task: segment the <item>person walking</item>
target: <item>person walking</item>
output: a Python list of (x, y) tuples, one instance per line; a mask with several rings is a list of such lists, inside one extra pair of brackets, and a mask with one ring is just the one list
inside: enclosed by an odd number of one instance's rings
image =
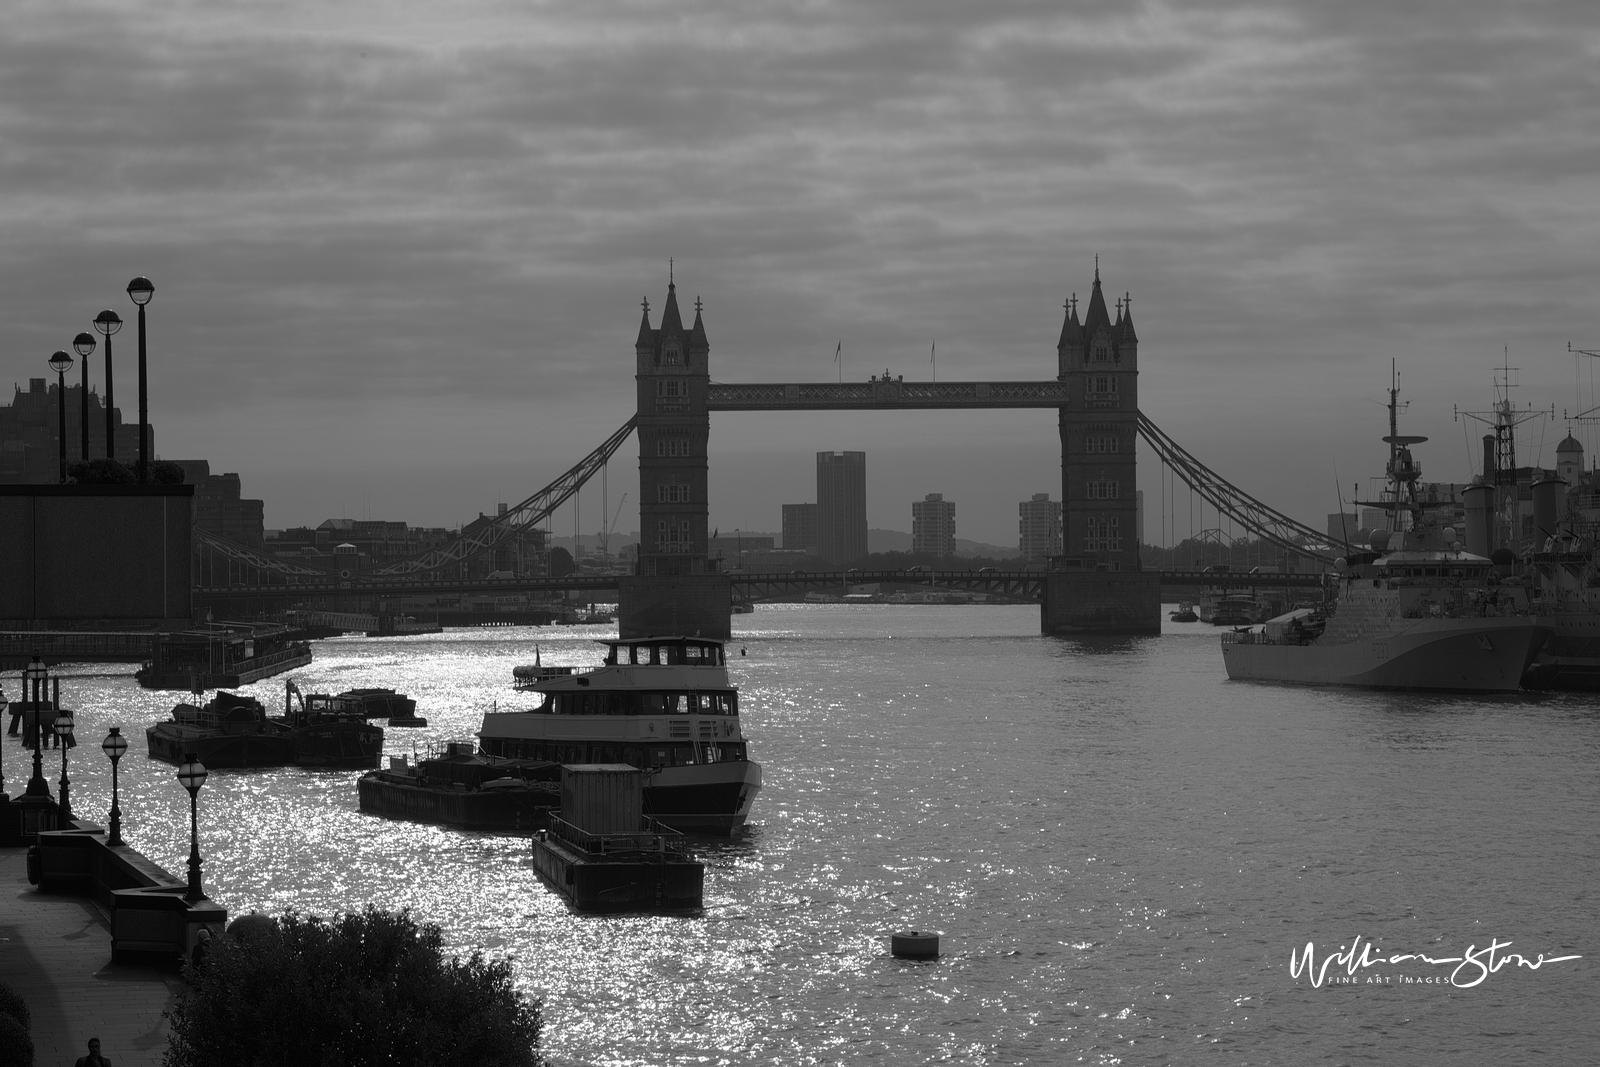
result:
[(75, 1067), (111, 1067), (111, 1061), (101, 1055), (101, 1044), (99, 1038), (91, 1038), (88, 1042), (88, 1054), (77, 1059)]

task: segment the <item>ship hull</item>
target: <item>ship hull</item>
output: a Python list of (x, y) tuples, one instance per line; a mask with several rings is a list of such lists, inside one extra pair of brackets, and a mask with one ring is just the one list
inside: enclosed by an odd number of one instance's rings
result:
[(158, 724), (147, 729), (148, 757), (177, 765), (186, 761), (191, 754), (209, 769), (230, 768), (261, 768), (285, 766), (294, 763), (294, 742), (283, 734), (261, 733), (237, 734), (214, 733), (202, 734), (173, 728), (171, 724)]
[(1538, 622), (1550, 628), (1551, 634), (1529, 668), (1523, 683), (1529, 688), (1591, 691), (1600, 690), (1600, 612), (1571, 612), (1538, 616)]
[(684, 833), (726, 836), (745, 824), (755, 798), (761, 788), (761, 766), (756, 762), (742, 760), (661, 768), (647, 774), (643, 794), (644, 813), (664, 825)]
[(526, 833), (547, 826), (549, 811), (559, 803), (558, 796), (546, 791), (501, 789), (495, 790), (463, 790), (459, 788), (423, 786), (380, 772), (364, 775), (358, 782), (359, 809), (365, 813), (406, 820), (445, 824), (470, 830)]
[(1304, 645), (1230, 640), (1227, 634), (1221, 647), (1229, 679), (1312, 685), (1341, 685), (1405, 690), (1514, 691), (1521, 686), (1524, 673), (1552, 630), (1532, 616), (1499, 618), (1425, 619), (1391, 633), (1370, 635), (1358, 640), (1329, 645), (1316, 641)]

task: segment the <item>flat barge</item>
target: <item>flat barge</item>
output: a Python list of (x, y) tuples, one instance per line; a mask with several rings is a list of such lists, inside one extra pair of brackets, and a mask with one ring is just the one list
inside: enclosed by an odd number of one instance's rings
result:
[(369, 771), (357, 781), (359, 809), (368, 814), (481, 831), (527, 833), (547, 826), (550, 812), (560, 803), (559, 765), (538, 761), (489, 759), (475, 753), (470, 742), (450, 743), (443, 754), (412, 763), (405, 757), (391, 757), (388, 769)]

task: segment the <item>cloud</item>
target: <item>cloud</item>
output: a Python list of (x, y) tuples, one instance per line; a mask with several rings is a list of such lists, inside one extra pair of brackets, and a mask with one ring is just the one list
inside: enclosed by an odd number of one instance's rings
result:
[[(0, 263), (7, 279), (0, 343), (20, 380), (76, 331), (136, 273), (152, 277), (152, 409), (165, 453), (209, 456), (267, 497), (269, 523), (311, 522), (362, 479), (403, 487), (398, 471), (451, 471), (392, 491), (382, 513), (418, 523), (458, 522), (550, 479), (628, 416), (631, 345), (642, 295), (659, 307), (669, 255), (686, 299), (703, 295), (719, 380), (828, 378), (839, 339), (855, 368), (919, 375), (937, 337), (943, 376), (1048, 377), (1063, 298), (1086, 293), (1096, 252), (1109, 288), (1133, 292), (1143, 340), (1143, 406), (1206, 461), (1280, 507), (1313, 518), (1334, 508), (1304, 471), (1310, 453), (1352, 472), (1378, 469), (1370, 406), (1396, 357), (1418, 390), (1420, 432), (1454, 434), (1450, 405), (1482, 403), (1502, 345), (1513, 345), (1532, 401), (1571, 394), (1568, 337), (1581, 341), (1593, 296), (1596, 34), (1579, 4), (1252, 4), (690, 3), (597, 4), (22, 5), (0, 47)], [(1002, 421), (847, 424), (798, 415), (775, 437), (730, 418), (723, 432), (768, 466), (798, 454), (792, 485), (717, 456), (714, 523), (776, 528), (778, 503), (807, 495), (808, 454), (850, 432), (884, 453), (907, 446), (956, 484), (918, 486), (914, 458), (883, 483), (885, 509), (933, 490), (965, 502), (1050, 488), (1054, 441), (1000, 429)], [(962, 536), (1009, 539), (1015, 503), (962, 504)], [(1464, 478), (1467, 460), (1451, 451), (1429, 469)]]

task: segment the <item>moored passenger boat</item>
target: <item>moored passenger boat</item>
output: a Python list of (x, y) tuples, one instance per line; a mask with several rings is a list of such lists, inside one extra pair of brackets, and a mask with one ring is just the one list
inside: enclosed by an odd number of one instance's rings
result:
[(726, 835), (745, 824), (761, 783), (761, 766), (750, 760), (739, 720), (738, 693), (729, 680), (722, 642), (704, 638), (676, 636), (602, 641), (608, 650), (602, 665), (589, 671), (539, 667), (537, 677), (518, 676), (518, 690), (538, 694), (541, 702), (531, 710), (487, 713), (479, 735), (481, 751), (491, 756), (574, 764), (626, 764), (644, 771), (643, 813), (678, 831)]

